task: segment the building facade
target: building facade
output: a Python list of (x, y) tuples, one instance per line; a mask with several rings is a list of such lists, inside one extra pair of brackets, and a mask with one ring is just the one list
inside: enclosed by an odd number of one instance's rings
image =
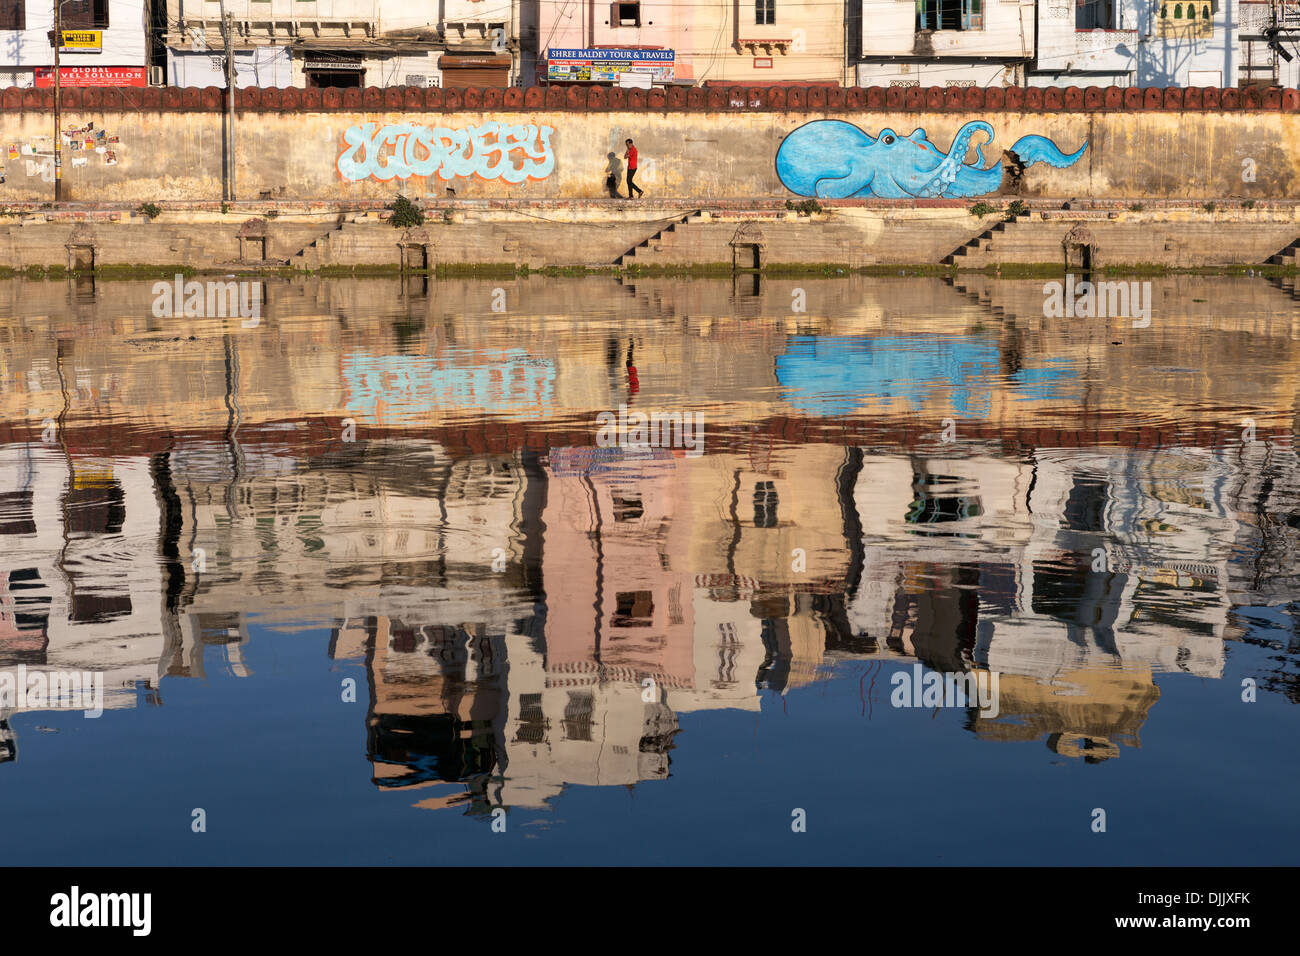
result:
[(667, 85), (819, 83), (838, 85), (846, 82), (845, 38), (847, 22), (844, 5), (813, 0), (728, 0), (722, 4), (628, 2), (612, 3), (589, 0), (576, 3), (538, 3), (537, 64), (534, 83), (593, 83), (609, 85)]
[[(148, 81), (148, 46), (146, 28), (150, 11), (149, 0), (62, 0), (61, 11), (63, 31), (76, 31), (77, 37), (67, 38), (60, 56), (61, 82), (63, 86), (144, 86)], [(50, 40), (55, 21), (55, 0), (0, 0), (0, 87), (47, 87), (53, 84), (54, 49)]]
[(919, 0), (915, 3), (903, 3), (898, 0), (861, 0), (861, 56), (855, 67), (857, 85), (903, 86), (1021, 86), (1035, 55), (1035, 0)]
[(1039, 44), (1029, 85), (1042, 86), (1233, 87), (1237, 85), (1236, 47), (1237, 41), (1236, 5), (1209, 0), (1037, 0)]
[[(438, 3), (412, 3), (395, 0), (231, 0), (223, 7), (231, 20), (237, 86), (320, 88), (411, 86), (510, 86), (518, 83), (520, 0), (442, 0)], [(167, 0), (166, 39), (167, 85), (224, 88), (224, 42), (220, 5), (210, 0)]]

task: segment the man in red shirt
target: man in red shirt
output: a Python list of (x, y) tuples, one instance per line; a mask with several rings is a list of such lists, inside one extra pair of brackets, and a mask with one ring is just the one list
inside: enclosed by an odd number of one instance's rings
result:
[(630, 138), (625, 141), (626, 148), (625, 155), (627, 162), (627, 173), (628, 199), (632, 198), (634, 190), (639, 199), (644, 192), (635, 184), (634, 179), (638, 164), (638, 151)]

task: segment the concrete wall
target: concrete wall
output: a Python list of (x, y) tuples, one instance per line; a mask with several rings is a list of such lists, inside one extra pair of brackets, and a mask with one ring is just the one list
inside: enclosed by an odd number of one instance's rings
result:
[[(1035, 197), (1259, 199), (1292, 197), (1300, 186), (1300, 91), (1104, 90), (786, 90), (781, 89), (671, 90), (680, 105), (667, 104), (662, 93), (548, 90), (544, 106), (542, 91), (349, 90), (342, 91), (242, 90), (237, 140), (239, 198), (338, 200), (388, 198), (399, 190), (414, 198), (443, 199), (452, 188), (457, 198), (599, 198), (611, 156), (620, 171), (624, 138), (635, 137), (642, 156), (638, 180), (653, 198), (795, 198), (776, 174), (775, 157), (785, 136), (813, 120), (831, 118), (855, 125), (875, 138), (888, 128), (903, 137), (921, 128), (940, 153), (949, 149), (958, 130), (971, 121), (989, 122), (996, 138), (984, 152), (987, 167), (1022, 136), (1047, 136), (1065, 153), (1088, 147), (1077, 162), (1063, 170), (1040, 162), (1028, 168), (1017, 186), (1004, 174), (1000, 191)], [(65, 151), (64, 182), (69, 199), (88, 201), (209, 200), (221, 197), (222, 129), (219, 90), (74, 91), (62, 125), (85, 130), (86, 140), (107, 133), (109, 150)], [(52, 197), (51, 128), (43, 91), (7, 91), (0, 99), (0, 147), (8, 147), (0, 202)], [(828, 167), (861, 159), (856, 145), (827, 156)], [(119, 95), (140, 106), (108, 105)], [(149, 109), (148, 97), (172, 108)]]
[[(830, 214), (807, 218), (772, 209), (698, 214), (665, 206), (619, 209), (602, 219), (549, 222), (562, 213), (546, 208), (499, 213), (482, 210), (456, 211), (449, 221), (431, 219), (414, 238), (426, 251), (428, 266), (475, 264), (509, 267), (621, 267), (641, 269), (753, 265), (753, 246), (759, 246), (762, 267), (832, 265), (849, 268), (891, 265), (950, 264), (959, 269), (982, 269), (1001, 264), (1064, 264), (1065, 237), (1079, 227), (1098, 267), (1144, 264), (1181, 268), (1274, 262), (1294, 266), (1300, 238), (1300, 205), (1279, 204), (1271, 208), (1204, 211), (1198, 207), (1144, 211), (1084, 212), (1042, 211), (1006, 224), (996, 215), (977, 219), (961, 207), (880, 209), (836, 206)], [(211, 270), (262, 270), (286, 265), (299, 271), (336, 267), (398, 267), (401, 263), (400, 241), (413, 238), (373, 214), (283, 216), (265, 222), (267, 261), (239, 260), (242, 214), (199, 214), (182, 209), (150, 222), (140, 217), (75, 221), (66, 215), (34, 214), (11, 226), (0, 226), (0, 265), (14, 268), (72, 266), (71, 249), (93, 248), (95, 266), (188, 266)]]

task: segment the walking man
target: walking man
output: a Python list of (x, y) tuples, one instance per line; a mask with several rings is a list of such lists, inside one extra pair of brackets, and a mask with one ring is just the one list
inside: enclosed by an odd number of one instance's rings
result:
[(632, 199), (634, 190), (638, 199), (643, 195), (643, 191), (635, 184), (634, 180), (638, 165), (638, 152), (631, 138), (625, 141), (626, 148), (625, 157), (627, 164), (627, 180), (628, 194), (627, 198)]

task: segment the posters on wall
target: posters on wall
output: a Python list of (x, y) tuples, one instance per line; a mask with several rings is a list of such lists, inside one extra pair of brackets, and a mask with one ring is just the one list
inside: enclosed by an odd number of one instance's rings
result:
[[(92, 159), (107, 166), (118, 165), (118, 151), (121, 146), (120, 137), (96, 126), (93, 121), (80, 126), (70, 127), (61, 130), (61, 138), (67, 166), (82, 167), (89, 165)], [(24, 171), (28, 177), (38, 177), (47, 182), (54, 181), (54, 142), (52, 136), (39, 136), (23, 143), (8, 143), (0, 158), (7, 154), (8, 163), (16, 169)], [(0, 161), (0, 183), (5, 182), (6, 166)]]

